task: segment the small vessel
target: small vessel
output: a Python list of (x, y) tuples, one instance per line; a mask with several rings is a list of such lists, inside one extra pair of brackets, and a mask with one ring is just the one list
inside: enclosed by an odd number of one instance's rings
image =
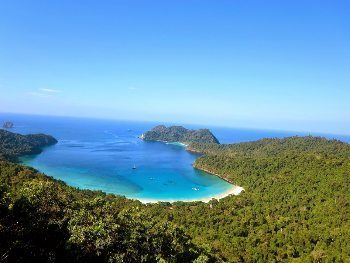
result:
[(134, 171), (136, 168), (135, 163), (134, 166), (132, 168)]
[(193, 187), (192, 190), (197, 191), (199, 190), (199, 188)]

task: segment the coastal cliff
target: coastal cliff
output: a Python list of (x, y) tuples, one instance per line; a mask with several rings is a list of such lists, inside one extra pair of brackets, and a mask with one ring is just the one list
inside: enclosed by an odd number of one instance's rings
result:
[(209, 129), (205, 129), (193, 130), (187, 129), (181, 126), (173, 126), (167, 127), (163, 125), (159, 125), (141, 135), (140, 138), (147, 141), (152, 141), (175, 142), (179, 142), (187, 144), (194, 142), (205, 143), (210, 143), (219, 144), (218, 139), (211, 133)]

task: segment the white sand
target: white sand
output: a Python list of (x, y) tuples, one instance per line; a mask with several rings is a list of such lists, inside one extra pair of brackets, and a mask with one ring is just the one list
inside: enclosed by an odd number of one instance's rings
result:
[(180, 201), (183, 202), (190, 202), (201, 201), (207, 203), (213, 199), (219, 200), (228, 196), (233, 195), (239, 195), (243, 190), (244, 192), (244, 188), (239, 186), (233, 186), (230, 189), (220, 194), (216, 195), (212, 197), (203, 198), (195, 199), (175, 200), (161, 200), (151, 199), (147, 199), (139, 198), (141, 199), (136, 199), (145, 204), (150, 203), (164, 202), (168, 202), (171, 203)]

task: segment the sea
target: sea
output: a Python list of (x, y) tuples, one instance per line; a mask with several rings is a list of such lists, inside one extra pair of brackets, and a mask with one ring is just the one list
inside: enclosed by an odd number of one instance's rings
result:
[[(21, 157), (20, 161), (25, 165), (33, 167), (49, 176), (66, 182), (68, 185), (82, 189), (99, 190), (106, 192), (144, 201), (192, 201), (203, 200), (220, 195), (232, 189), (233, 185), (217, 177), (196, 169), (192, 165), (199, 155), (186, 151), (185, 147), (180, 144), (170, 144), (159, 142), (149, 142), (139, 139), (140, 135), (155, 126), (164, 123), (83, 118), (0, 113), (0, 123), (10, 121), (15, 124), (11, 131), (23, 134), (40, 133), (50, 134), (58, 140), (58, 144), (44, 148), (41, 154)], [(185, 127), (193, 129), (204, 128), (209, 128), (221, 143), (234, 143), (258, 140), (262, 138), (280, 138), (299, 135), (300, 137), (311, 133), (217, 127), (194, 125), (185, 124)], [(310, 134), (333, 139), (337, 139), (350, 143), (350, 136), (346, 136), (326, 134)], [(166, 126), (173, 123), (165, 123)]]

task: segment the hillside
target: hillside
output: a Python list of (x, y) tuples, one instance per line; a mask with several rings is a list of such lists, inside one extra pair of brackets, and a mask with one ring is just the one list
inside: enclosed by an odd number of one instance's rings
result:
[(215, 136), (208, 129), (190, 130), (185, 128), (181, 126), (173, 126), (167, 127), (163, 125), (160, 125), (155, 127), (150, 131), (145, 132), (141, 137), (143, 140), (152, 141), (176, 142), (179, 142), (187, 144), (192, 142), (205, 143), (212, 143), (219, 144), (219, 142)]
[(270, 261), (291, 262), (348, 262), (350, 258), (350, 145), (336, 140), (327, 140), (323, 138), (310, 137), (294, 137), (282, 139), (265, 139), (254, 142), (218, 146), (201, 144), (189, 145), (192, 150), (204, 152), (208, 154), (197, 159), (194, 166), (199, 169), (207, 170), (245, 188), (245, 192), (237, 197), (229, 197), (219, 203), (215, 202), (211, 209), (206, 209), (205, 205), (192, 211), (191, 217), (206, 223), (198, 229), (190, 226), (191, 218), (183, 219), (182, 213), (178, 212), (178, 221), (190, 227), (190, 231), (198, 231), (203, 236), (215, 235), (215, 239), (209, 238), (231, 262), (266, 262)]
[(317, 155), (329, 156), (333, 155), (350, 158), (349, 144), (347, 144), (337, 140), (330, 140), (320, 137), (309, 136), (301, 137), (296, 136), (294, 137), (287, 137), (282, 139), (276, 138), (270, 138), (262, 139), (257, 141), (231, 144), (222, 144), (218, 145), (216, 144), (200, 143), (194, 142), (188, 145), (188, 151), (201, 152), (210, 155), (222, 155), (234, 157), (234, 156), (259, 157), (277, 156), (283, 153), (289, 153), (293, 152), (297, 154), (300, 153), (305, 153)]

